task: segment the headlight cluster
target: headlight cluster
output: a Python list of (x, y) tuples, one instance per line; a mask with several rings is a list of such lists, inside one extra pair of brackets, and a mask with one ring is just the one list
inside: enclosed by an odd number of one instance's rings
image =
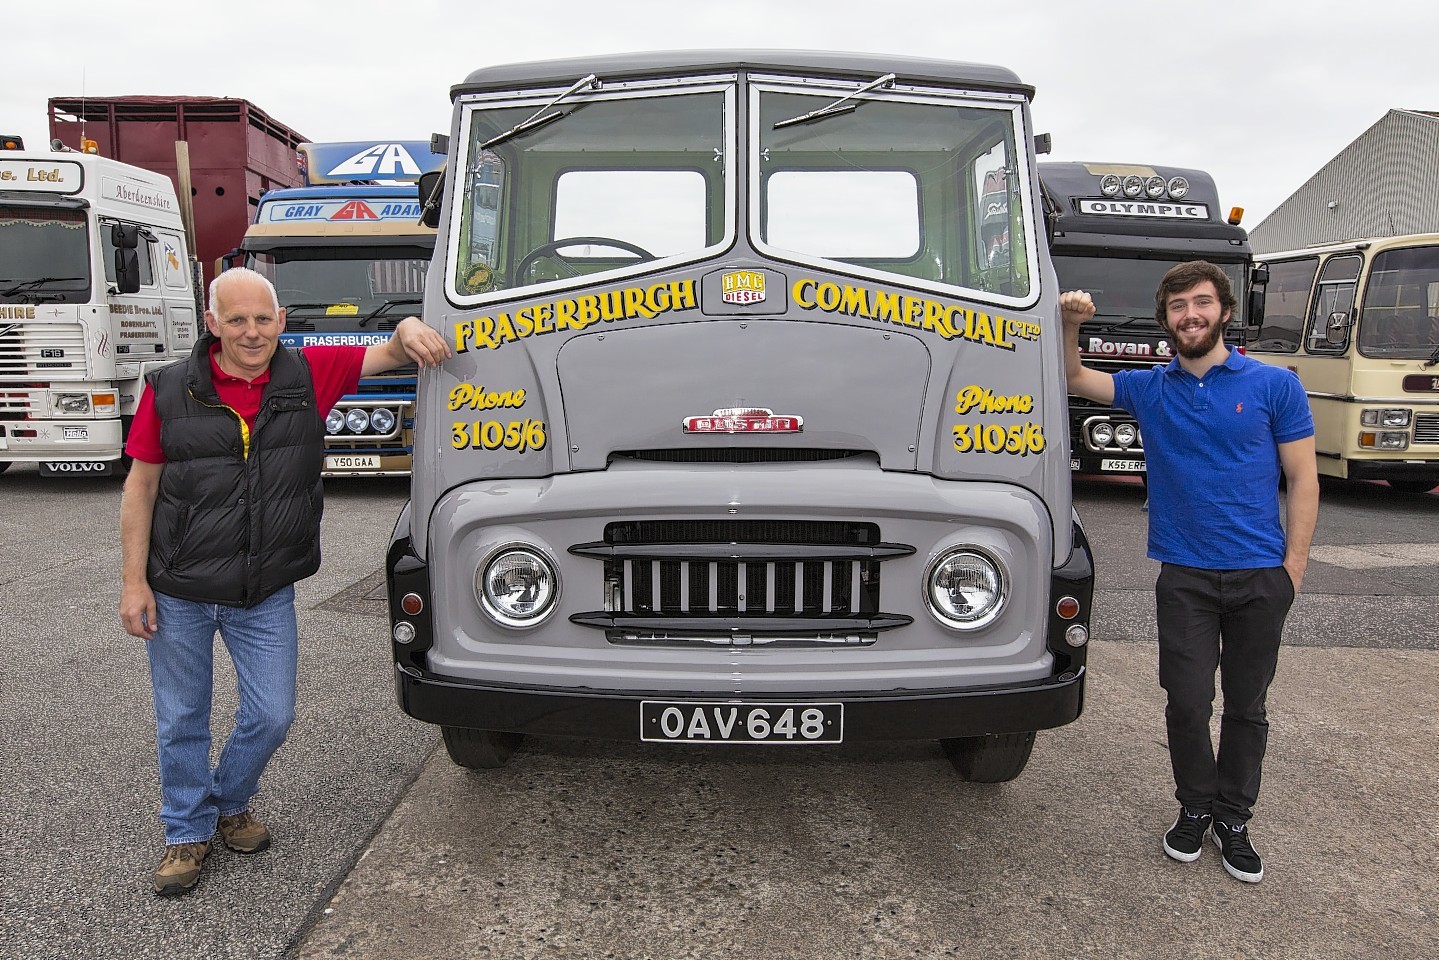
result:
[(1127, 450), (1139, 444), (1140, 435), (1137, 425), (1131, 422), (1113, 423), (1107, 420), (1097, 420), (1087, 425), (1089, 444), (1093, 449), (1102, 450), (1117, 447), (1123, 450)]
[(1190, 185), (1186, 178), (1178, 175), (1167, 180), (1160, 176), (1142, 177), (1136, 174), (1122, 177), (1117, 174), (1107, 174), (1100, 180), (1100, 191), (1104, 197), (1115, 197), (1121, 195), (1131, 199), (1146, 198), (1154, 200), (1164, 199), (1181, 200), (1188, 195)]
[(987, 625), (999, 616), (1008, 598), (1009, 582), (1003, 566), (987, 553), (977, 548), (965, 546), (953, 549), (941, 555), (931, 564), (926, 577), (926, 598), (933, 614), (945, 625), (960, 629), (974, 629)]
[(555, 609), (559, 595), (559, 578), (554, 565), (545, 554), (536, 548), (525, 544), (512, 544), (496, 550), (476, 571), (475, 580), (476, 596), (482, 608), (491, 618), (504, 625), (514, 627), (528, 627), (539, 623)]
[(96, 392), (92, 393), (58, 393), (53, 396), (54, 414), (61, 416), (87, 416), (92, 413), (98, 416), (115, 415), (118, 411), (117, 395), (113, 392)]
[(333, 408), (326, 417), (325, 425), (328, 435), (338, 435), (347, 429), (354, 434), (364, 434), (387, 435), (393, 431), (397, 422), (395, 411), (381, 407), (371, 412), (361, 408), (353, 408), (347, 409)]
[(1409, 428), (1413, 418), (1413, 410), (1406, 408), (1372, 408), (1360, 410), (1360, 426), (1376, 429), (1360, 431), (1358, 445), (1363, 448), (1388, 451), (1406, 451), (1410, 444)]

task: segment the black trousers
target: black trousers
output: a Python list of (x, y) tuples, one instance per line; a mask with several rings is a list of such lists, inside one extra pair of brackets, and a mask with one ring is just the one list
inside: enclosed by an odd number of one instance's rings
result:
[[(1156, 583), (1160, 684), (1167, 693), (1166, 725), (1177, 800), (1193, 813), (1208, 813), (1227, 823), (1248, 822), (1258, 798), (1268, 730), (1265, 698), (1275, 672), (1283, 624), (1294, 599), (1294, 586), (1284, 567), (1232, 570), (1211, 570), (1164, 563)], [(1218, 669), (1224, 700), (1217, 757), (1209, 734)]]

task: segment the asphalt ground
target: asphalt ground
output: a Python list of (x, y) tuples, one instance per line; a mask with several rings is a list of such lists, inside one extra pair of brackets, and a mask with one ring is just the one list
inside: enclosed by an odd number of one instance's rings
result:
[[(1151, 562), (1143, 557), (1143, 491), (1136, 485), (1079, 480), (1075, 493), (1098, 559), (1098, 611), (1085, 716), (1040, 737), (1026, 773), (1006, 786), (960, 783), (934, 743), (847, 746), (792, 752), (531, 739), (506, 769), (475, 774), (451, 765), (433, 729), (406, 719), (393, 704), (377, 567), (406, 488), (402, 480), (328, 484), (322, 572), (300, 586), (301, 682), (299, 716), (255, 803), (277, 837), (271, 851), (244, 858), (223, 849), (210, 857), (197, 892), (173, 901), (152, 897), (148, 878), (160, 853), (153, 722), (143, 649), (118, 626), (118, 485), (97, 480), (48, 480), (16, 467), (0, 479), (0, 645), (7, 656), (0, 689), (0, 957), (785, 957), (1423, 957), (1439, 955), (1439, 834), (1433, 801), (1439, 765), (1439, 576), (1439, 495), (1401, 496), (1378, 484), (1325, 484), (1314, 560), (1289, 624), (1271, 704), (1272, 741), (1255, 832), (1269, 876), (1255, 887), (1227, 878), (1212, 846), (1196, 865), (1173, 864), (1157, 848), (1174, 812), (1155, 671)], [(218, 668), (215, 727), (222, 732), (234, 711), (233, 677)]]

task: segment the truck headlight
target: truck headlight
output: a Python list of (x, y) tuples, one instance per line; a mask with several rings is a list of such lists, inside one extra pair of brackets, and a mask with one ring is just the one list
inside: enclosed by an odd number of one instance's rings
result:
[(1171, 199), (1176, 200), (1181, 200), (1188, 194), (1190, 187), (1188, 180), (1183, 177), (1177, 176), (1169, 180), (1167, 186), (1167, 190)]
[(1163, 177), (1153, 176), (1145, 180), (1145, 192), (1147, 197), (1151, 199), (1159, 199), (1164, 197), (1166, 189), (1166, 182)]
[(989, 624), (999, 615), (1007, 599), (1008, 581), (1003, 568), (995, 559), (973, 547), (959, 547), (944, 553), (930, 565), (926, 578), (926, 597), (932, 612), (945, 625), (960, 629), (974, 629)]
[(359, 434), (365, 432), (369, 425), (370, 421), (368, 412), (360, 408), (355, 408), (348, 411), (345, 417), (346, 426), (354, 433)]
[(1109, 423), (1101, 421), (1093, 425), (1090, 429), (1090, 434), (1094, 445), (1099, 448), (1103, 448), (1108, 447), (1113, 440), (1115, 435), (1114, 429)]
[(1408, 448), (1410, 440), (1408, 432), (1360, 432), (1359, 437), (1359, 446), (1364, 448), (1391, 451), (1402, 451)]
[(85, 414), (90, 412), (91, 407), (89, 394), (58, 394), (54, 397), (57, 413), (70, 415)]
[(1114, 430), (1114, 441), (1122, 448), (1127, 449), (1134, 445), (1138, 438), (1138, 431), (1136, 425), (1129, 423), (1123, 423), (1116, 426)]
[(1412, 416), (1412, 410), (1407, 408), (1383, 408), (1379, 409), (1362, 409), (1361, 414), (1361, 426), (1378, 427), (1390, 429), (1399, 428), (1407, 428), (1410, 424)]
[(377, 433), (388, 434), (393, 430), (396, 420), (395, 414), (387, 408), (378, 408), (370, 414), (370, 424)]
[(328, 434), (333, 435), (340, 433), (345, 425), (345, 416), (338, 408), (332, 408), (329, 412), (324, 423)]
[(555, 608), (559, 593), (559, 581), (554, 566), (544, 554), (530, 546), (515, 544), (499, 549), (477, 569), (475, 583), (476, 594), (481, 606), (490, 617), (505, 626), (524, 627), (536, 625)]

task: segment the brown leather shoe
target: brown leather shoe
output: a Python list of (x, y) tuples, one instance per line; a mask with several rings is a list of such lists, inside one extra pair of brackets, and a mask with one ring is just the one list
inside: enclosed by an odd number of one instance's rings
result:
[(166, 846), (164, 857), (154, 872), (154, 892), (160, 896), (178, 896), (186, 893), (195, 887), (210, 846), (209, 842), (192, 842)]
[(229, 816), (219, 817), (218, 827), (221, 838), (225, 845), (236, 852), (247, 854), (263, 851), (270, 845), (271, 837), (267, 828), (248, 810)]

